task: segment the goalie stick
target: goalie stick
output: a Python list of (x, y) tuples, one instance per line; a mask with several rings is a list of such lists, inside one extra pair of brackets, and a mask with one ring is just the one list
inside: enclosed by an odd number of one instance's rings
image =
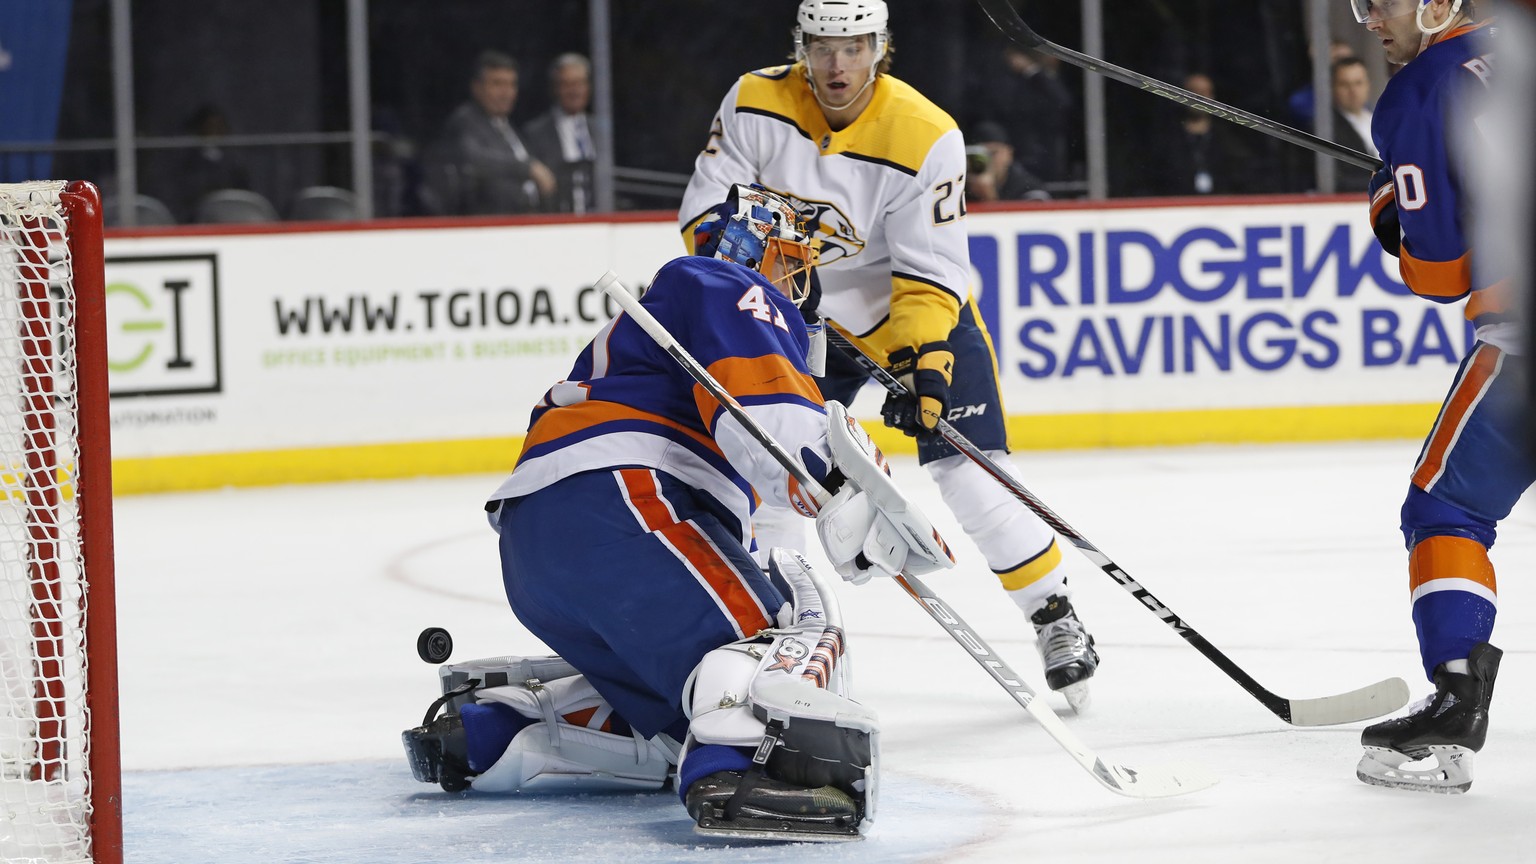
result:
[[(1409, 686), (1400, 678), (1389, 678), (1346, 693), (1307, 699), (1286, 699), (1265, 688), (1135, 580), (1089, 540), (1073, 528), (943, 418), (938, 419), (937, 433), (1011, 492), (1039, 518), (1079, 549), (1084, 555), (1280, 719), (1294, 726), (1334, 725), (1375, 718), (1394, 711), (1408, 703)], [(875, 381), (892, 394), (903, 395), (909, 392), (902, 383), (834, 327), (826, 327), (829, 341), (858, 363)]]
[[(894, 577), (896, 582), (976, 660), (1083, 768), (1108, 790), (1133, 798), (1164, 798), (1193, 792), (1213, 786), (1218, 780), (1201, 766), (1185, 763), (1137, 768), (1104, 761), (1077, 738), (1052, 710), (1037, 699), (1037, 694), (946, 604), (915, 576), (904, 572)], [(818, 504), (830, 498), (828, 492), (693, 358), (620, 282), (610, 270), (594, 285), (617, 303), (629, 315), (713, 397), (717, 400), (780, 465), (784, 467)]]
[(1286, 125), (1200, 95), (1142, 74), (1058, 45), (1041, 37), (1026, 24), (1008, 0), (976, 0), (985, 14), (1008, 38), (1020, 45), (1190, 107), (1196, 108), (1220, 119), (1253, 129), (1359, 167), (1374, 171), (1382, 168), (1382, 162), (1366, 154)]

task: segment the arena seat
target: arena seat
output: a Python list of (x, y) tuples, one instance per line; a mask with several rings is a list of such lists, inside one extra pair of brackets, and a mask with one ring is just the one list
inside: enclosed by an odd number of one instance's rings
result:
[(273, 222), (279, 220), (278, 212), (269, 200), (257, 192), (239, 189), (224, 189), (211, 192), (202, 198), (196, 209), (195, 221), (199, 223), (228, 224)]

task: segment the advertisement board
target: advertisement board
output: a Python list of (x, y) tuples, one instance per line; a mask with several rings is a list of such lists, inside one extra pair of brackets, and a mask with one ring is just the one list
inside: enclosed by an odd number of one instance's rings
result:
[[(531, 408), (615, 310), (591, 285), (610, 268), (635, 288), (682, 249), (674, 222), (659, 213), (652, 218), (456, 226), (419, 223), (338, 230), (108, 237), (108, 313), (114, 447), (120, 492), (510, 468)], [(1090, 446), (1218, 441), (1414, 436), (1422, 433), (1470, 336), (1457, 306), (1438, 306), (1410, 296), (1365, 224), (1361, 204), (1286, 200), (1206, 206), (1068, 207), (969, 214), (974, 295), (995, 344), (1014, 446)], [(878, 417), (878, 394), (868, 393), (855, 407), (864, 417)]]

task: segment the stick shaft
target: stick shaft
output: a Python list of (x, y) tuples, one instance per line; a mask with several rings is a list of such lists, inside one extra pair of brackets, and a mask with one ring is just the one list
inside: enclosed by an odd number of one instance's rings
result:
[[(1268, 690), (1132, 577), (1096, 546), (1032, 493), (1017, 479), (941, 417), (936, 428), (939, 435), (1001, 484), (1047, 525), (1078, 548), (1085, 556), (1252, 696), (1283, 721), (1299, 725), (1327, 725), (1316, 720), (1332, 716), (1323, 710), (1313, 710), (1298, 718), (1293, 710), (1292, 701)], [(828, 326), (829, 341), (856, 362), (888, 392), (898, 395), (907, 395), (906, 387), (887, 370), (863, 352), (834, 327)], [(1379, 716), (1399, 708), (1407, 699), (1406, 684), (1401, 689), (1403, 703), (1393, 704), (1399, 689), (1394, 685), (1381, 687), (1381, 699), (1358, 698), (1353, 693), (1348, 703), (1367, 713), (1357, 717), (1342, 711), (1332, 723), (1340, 723)]]
[(1036, 34), (1022, 19), (1007, 0), (978, 0), (979, 5), (998, 28), (1012, 40), (1028, 48), (1187, 106), (1193, 107), (1218, 118), (1324, 154), (1340, 161), (1373, 171), (1382, 167), (1381, 161), (1366, 154), (1275, 121), (1200, 95), (1140, 73), (1053, 43)]

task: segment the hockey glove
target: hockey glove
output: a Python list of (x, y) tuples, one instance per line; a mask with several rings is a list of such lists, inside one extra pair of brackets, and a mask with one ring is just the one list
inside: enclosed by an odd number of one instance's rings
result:
[(889, 394), (881, 411), (885, 424), (912, 436), (934, 430), (940, 418), (944, 417), (948, 407), (953, 365), (953, 355), (947, 342), (938, 341), (925, 344), (915, 349), (908, 347), (899, 348), (889, 355), (890, 372), (906, 387), (906, 394)]
[(1369, 186), (1370, 194), (1370, 216), (1373, 230), (1382, 248), (1389, 254), (1395, 257), (1400, 257), (1401, 235), (1401, 227), (1398, 209), (1395, 200), (1395, 190), (1392, 173), (1384, 166), (1372, 176)]
[(830, 501), (824, 502), (816, 519), (817, 533), (832, 565), (846, 581), (861, 585), (874, 575), (894, 575), (904, 570), (918, 575), (953, 566), (954, 557), (940, 534), (916, 505), (905, 497), (892, 480), (882, 455), (867, 434), (837, 401), (827, 402), (828, 428), (827, 439), (833, 467), (826, 482), (839, 487)]

